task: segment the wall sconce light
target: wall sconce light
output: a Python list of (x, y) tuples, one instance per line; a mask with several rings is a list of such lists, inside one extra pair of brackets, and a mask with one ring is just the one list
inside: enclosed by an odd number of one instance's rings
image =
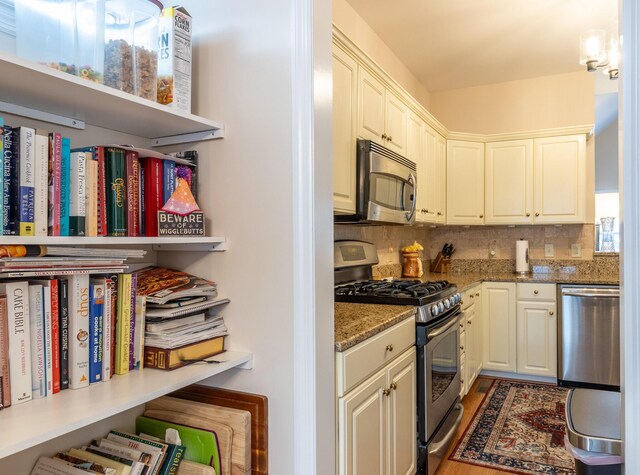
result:
[(589, 72), (594, 72), (599, 68), (603, 68), (603, 73), (609, 75), (609, 79), (613, 80), (618, 79), (619, 52), (617, 29), (615, 27), (609, 41), (608, 47), (605, 39), (606, 35), (606, 31), (599, 29), (594, 29), (586, 31), (580, 35), (580, 64), (586, 65)]

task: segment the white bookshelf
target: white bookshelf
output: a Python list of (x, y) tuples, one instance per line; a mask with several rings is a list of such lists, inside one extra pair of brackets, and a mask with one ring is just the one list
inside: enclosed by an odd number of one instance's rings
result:
[(0, 459), (107, 418), (189, 385), (234, 368), (250, 369), (252, 365), (252, 353), (228, 351), (210, 358), (221, 363), (195, 363), (179, 369), (171, 371), (148, 369), (133, 371), (126, 375), (116, 375), (109, 381), (94, 384), (86, 388), (75, 390), (68, 389), (52, 396), (16, 405), (0, 411)]
[(101, 245), (116, 246), (123, 245), (130, 246), (151, 245), (155, 251), (223, 251), (227, 249), (227, 241), (225, 237), (76, 237), (44, 236), (40, 237), (30, 236), (0, 236), (0, 245), (29, 245), (60, 246), (64, 245), (71, 246)]
[(41, 65), (0, 51), (0, 111), (82, 130), (88, 124), (151, 139), (151, 146), (157, 146), (224, 138), (224, 127), (221, 123), (191, 114), (180, 112), (154, 102)]

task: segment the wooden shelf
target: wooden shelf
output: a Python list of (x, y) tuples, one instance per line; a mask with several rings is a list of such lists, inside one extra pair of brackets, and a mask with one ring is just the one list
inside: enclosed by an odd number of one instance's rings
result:
[(115, 376), (109, 381), (95, 384), (79, 390), (66, 390), (46, 398), (35, 400), (7, 408), (0, 412), (0, 459), (107, 418), (184, 387), (233, 368), (250, 369), (252, 364), (252, 353), (228, 351), (212, 358), (221, 362), (217, 364), (197, 363), (172, 371), (149, 369), (131, 372), (127, 375)]
[(0, 111), (79, 129), (84, 129), (87, 124), (149, 138), (152, 146), (158, 146), (215, 139), (224, 137), (224, 125), (198, 116), (177, 111), (151, 101), (99, 84), (94, 83), (54, 69), (4, 53), (0, 53)]
[(227, 249), (227, 242), (225, 237), (76, 237), (42, 236), (44, 237), (26, 236), (0, 236), (0, 245), (47, 245), (51, 246), (70, 245), (76, 246), (95, 245), (109, 245), (113, 246), (124, 245), (152, 245), (154, 250), (159, 251), (223, 251)]

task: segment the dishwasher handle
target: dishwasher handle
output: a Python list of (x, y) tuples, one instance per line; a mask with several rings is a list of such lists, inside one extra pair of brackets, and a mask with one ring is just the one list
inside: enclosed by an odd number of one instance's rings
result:
[(610, 292), (602, 292), (596, 289), (577, 289), (575, 290), (562, 290), (562, 296), (588, 297), (605, 298), (619, 298), (620, 296), (619, 289), (614, 289)]

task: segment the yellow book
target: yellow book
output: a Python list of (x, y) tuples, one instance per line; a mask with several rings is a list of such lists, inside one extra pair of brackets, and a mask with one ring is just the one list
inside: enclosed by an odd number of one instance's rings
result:
[(116, 325), (116, 345), (115, 374), (125, 374), (129, 372), (130, 350), (131, 307), (132, 279), (131, 274), (120, 274), (118, 280), (118, 295)]
[(86, 230), (85, 235), (89, 237), (94, 237), (98, 236), (97, 219), (98, 186), (98, 162), (91, 158), (91, 154), (87, 152), (87, 182), (86, 205)]
[(116, 471), (116, 475), (129, 475), (131, 471), (131, 467), (111, 459), (83, 450), (73, 448), (67, 452), (68, 454), (78, 458), (99, 464), (107, 468), (112, 468)]
[(148, 368), (154, 368), (168, 370), (172, 370), (187, 365), (195, 360), (199, 360), (213, 356), (224, 351), (224, 336), (220, 336), (210, 339), (185, 345), (181, 347), (170, 349), (160, 348), (148, 346), (144, 346), (144, 366)]

